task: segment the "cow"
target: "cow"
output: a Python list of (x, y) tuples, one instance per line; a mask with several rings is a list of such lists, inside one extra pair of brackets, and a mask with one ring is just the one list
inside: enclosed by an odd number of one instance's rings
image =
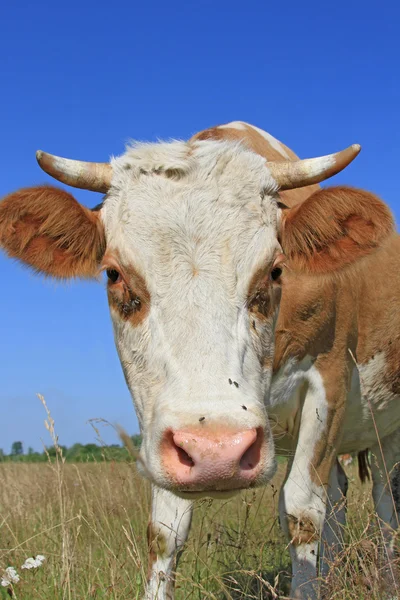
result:
[(302, 160), (270, 134), (240, 121), (199, 132), (187, 142), (132, 143), (123, 155), (106, 163), (86, 163), (37, 152), (37, 159), (43, 170), (64, 184), (106, 194), (100, 205), (90, 211), (65, 190), (46, 185), (18, 190), (0, 202), (0, 248), (35, 271), (58, 279), (93, 278), (106, 271), (108, 297), (118, 355), (133, 399), (143, 439), (138, 466), (152, 484), (152, 508), (148, 530), (150, 567), (146, 599), (172, 600), (177, 554), (188, 536), (194, 500), (204, 497), (226, 498), (241, 490), (265, 485), (276, 473), (276, 454), (290, 455), (287, 477), (281, 491), (279, 507), (281, 525), (288, 538), (293, 570), (291, 595), (296, 598), (318, 598), (317, 566), (326, 570), (330, 551), (340, 545), (340, 530), (345, 518), (346, 476), (336, 457), (370, 448), (377, 458), (371, 465), (376, 510), (388, 533), (397, 526), (399, 509), (398, 434), (400, 423), (400, 318), (398, 308), (400, 288), (400, 243), (389, 208), (374, 194), (345, 186), (320, 188), (318, 184), (345, 168), (359, 153), (358, 144), (332, 155)]

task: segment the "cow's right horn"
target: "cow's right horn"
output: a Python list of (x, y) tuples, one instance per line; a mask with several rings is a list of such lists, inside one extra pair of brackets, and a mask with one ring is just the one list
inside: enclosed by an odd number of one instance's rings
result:
[(280, 190), (288, 190), (319, 183), (338, 173), (351, 163), (361, 150), (361, 146), (357, 144), (353, 145), (337, 153), (310, 159), (291, 161), (275, 162), (273, 161), (265, 163), (272, 176), (277, 183)]
[(36, 156), (39, 166), (48, 174), (59, 181), (73, 187), (104, 193), (110, 189), (112, 174), (112, 166), (108, 163), (84, 162), (60, 157), (38, 150)]

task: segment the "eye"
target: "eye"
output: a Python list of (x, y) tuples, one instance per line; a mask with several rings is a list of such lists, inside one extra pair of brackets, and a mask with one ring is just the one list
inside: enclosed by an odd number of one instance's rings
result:
[(119, 282), (121, 279), (120, 273), (117, 270), (113, 269), (107, 269), (107, 271), (106, 271), (109, 282), (114, 284)]
[(280, 277), (282, 274), (282, 268), (278, 267), (273, 268), (270, 275), (273, 281), (277, 281)]

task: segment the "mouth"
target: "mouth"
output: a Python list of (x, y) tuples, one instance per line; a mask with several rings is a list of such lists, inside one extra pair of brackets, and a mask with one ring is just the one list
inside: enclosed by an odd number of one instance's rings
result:
[(173, 494), (183, 499), (191, 500), (195, 500), (207, 498), (216, 499), (230, 499), (238, 494), (243, 491), (243, 488), (235, 488), (237, 489), (221, 490), (216, 490), (194, 491), (185, 491), (171, 490)]
[(184, 499), (194, 500), (207, 498), (218, 499), (228, 499), (235, 496), (244, 491), (249, 490), (253, 490), (263, 485), (263, 482), (251, 482), (250, 485), (239, 485), (236, 487), (217, 488), (213, 487), (201, 489), (192, 489), (194, 490), (172, 487), (168, 487), (169, 491), (175, 495)]
[(183, 499), (194, 500), (206, 498), (219, 499), (228, 499), (253, 486), (240, 487), (225, 489), (192, 490), (180, 490), (160, 482), (154, 479), (149, 469), (147, 469), (145, 461), (140, 457), (137, 462), (138, 472), (144, 477), (152, 483), (173, 493), (174, 495)]

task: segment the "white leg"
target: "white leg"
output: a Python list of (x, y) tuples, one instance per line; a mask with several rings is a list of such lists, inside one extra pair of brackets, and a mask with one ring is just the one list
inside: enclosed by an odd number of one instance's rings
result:
[[(281, 524), (289, 540), (292, 563), (292, 576), (291, 597), (304, 600), (316, 600), (319, 596), (320, 582), (317, 575), (318, 550), (326, 513), (326, 490), (328, 486), (332, 469), (335, 464), (343, 419), (345, 403), (343, 399), (346, 391), (344, 378), (331, 377), (323, 368), (319, 371), (316, 363), (307, 373), (308, 386), (303, 406), (298, 439), (292, 465), (280, 496), (280, 516)], [(327, 364), (322, 360), (322, 367)]]
[(320, 554), (320, 570), (322, 575), (326, 577), (332, 564), (342, 549), (343, 543), (343, 531), (346, 524), (346, 510), (347, 508), (346, 497), (348, 485), (348, 480), (345, 472), (341, 466), (338, 459), (332, 469), (327, 492), (327, 513), (324, 524)]
[(174, 572), (176, 568), (178, 555), (186, 540), (189, 532), (192, 517), (193, 505), (192, 501), (182, 499), (165, 490), (152, 485), (152, 501), (151, 520), (148, 527), (149, 555), (149, 572), (148, 583), (145, 600), (174, 600)]
[(289, 541), (289, 548), (292, 565), (292, 574), (291, 597), (298, 599), (313, 600), (318, 599), (317, 564), (319, 541), (319, 532), (322, 528), (325, 511), (325, 500), (319, 500), (319, 496), (324, 494), (324, 489), (313, 490), (314, 486), (304, 482), (304, 476), (299, 473), (295, 458), (286, 482), (281, 491), (279, 506), (280, 519), (281, 525)]

